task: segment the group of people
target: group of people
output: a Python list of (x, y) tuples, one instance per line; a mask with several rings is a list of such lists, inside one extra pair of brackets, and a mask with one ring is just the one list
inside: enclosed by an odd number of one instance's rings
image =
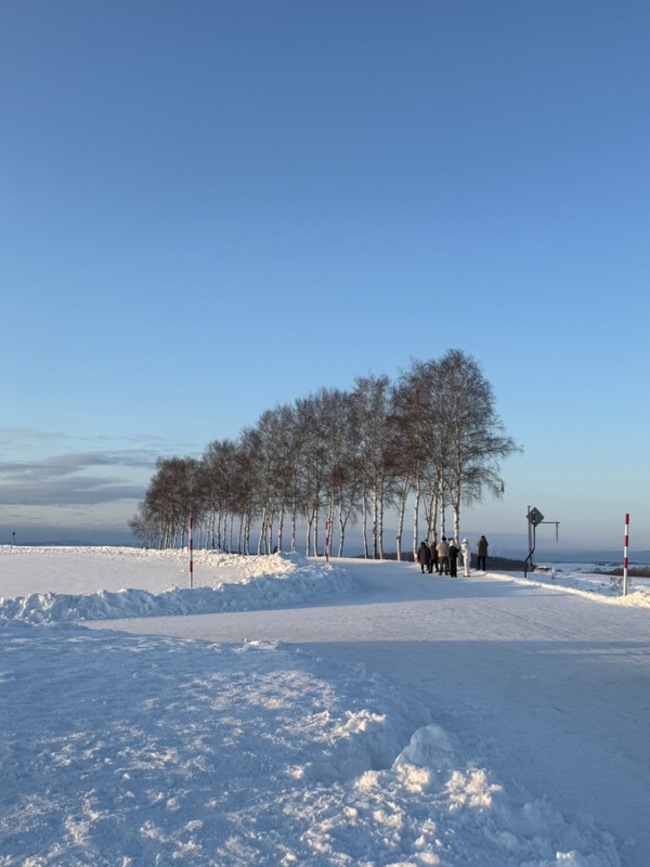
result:
[[(436, 544), (435, 540), (430, 543), (422, 541), (417, 553), (417, 559), (423, 574), (425, 570), (430, 574), (436, 571), (438, 575), (444, 574), (453, 577), (457, 576), (458, 559), (461, 555), (465, 578), (470, 576), (471, 555), (468, 541), (465, 537), (458, 548), (453, 537), (448, 538), (444, 537)], [(488, 548), (488, 541), (483, 534), (477, 544), (477, 569), (485, 571)]]

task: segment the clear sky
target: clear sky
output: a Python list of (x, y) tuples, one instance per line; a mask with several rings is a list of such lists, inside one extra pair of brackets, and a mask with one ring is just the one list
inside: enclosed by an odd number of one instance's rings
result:
[(466, 514), (468, 527), (488, 533), (524, 532), (528, 504), (560, 523), (560, 539), (567, 546), (621, 547), (625, 512), (631, 512), (630, 547), (650, 548), (648, 355), (650, 246), (650, 3), (594, 0), (344, 0), (114, 0), (104, 4), (76, 0), (5, 0), (0, 6), (0, 260), (2, 411), (0, 418), (0, 527), (32, 538), (37, 527), (125, 528), (147, 486), (156, 456), (200, 454), (212, 439), (235, 438), (265, 410), (325, 387), (352, 388), (355, 375), (386, 374), (395, 379), (412, 362), (459, 348), (474, 356), (493, 386), (501, 419), (525, 452), (503, 464), (506, 495)]

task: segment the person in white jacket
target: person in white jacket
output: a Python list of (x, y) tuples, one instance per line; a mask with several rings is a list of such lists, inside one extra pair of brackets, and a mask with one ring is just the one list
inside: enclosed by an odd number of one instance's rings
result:
[(463, 562), (464, 576), (469, 578), (470, 574), (470, 570), (471, 554), (469, 545), (468, 540), (464, 538), (461, 544), (461, 551)]

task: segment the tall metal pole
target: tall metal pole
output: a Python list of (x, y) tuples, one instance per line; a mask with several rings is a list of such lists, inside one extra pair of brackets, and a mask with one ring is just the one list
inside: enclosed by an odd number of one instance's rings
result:
[[(528, 506), (527, 516), (528, 522), (528, 542), (529, 552), (524, 562), (524, 577), (527, 577), (529, 569), (529, 563), (531, 568), (533, 564), (532, 561), (533, 554), (536, 546), (535, 531), (537, 518), (536, 516), (538, 511), (535, 507), (532, 511), (530, 506)], [(540, 512), (538, 517), (543, 518)]]
[(623, 596), (627, 596), (627, 554), (630, 538), (630, 517), (629, 513), (625, 513), (625, 535), (623, 541)]

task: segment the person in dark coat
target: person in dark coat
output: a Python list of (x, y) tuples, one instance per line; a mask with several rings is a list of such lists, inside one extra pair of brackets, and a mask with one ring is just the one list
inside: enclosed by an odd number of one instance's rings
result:
[(421, 572), (425, 573), (425, 567), (428, 572), (431, 572), (431, 553), (429, 547), (425, 541), (422, 541), (417, 552), (417, 560), (421, 567)]
[(486, 560), (488, 552), (488, 541), (484, 535), (481, 536), (477, 544), (477, 560), (478, 558), (477, 568), (480, 570), (486, 571)]
[(429, 544), (431, 556), (430, 569), (429, 568), (430, 573), (437, 572), (438, 570), (438, 557), (437, 546), (435, 538)]
[(457, 565), (459, 550), (453, 538), (449, 538), (449, 566), (450, 570), (449, 574), (453, 577), (457, 577)]

